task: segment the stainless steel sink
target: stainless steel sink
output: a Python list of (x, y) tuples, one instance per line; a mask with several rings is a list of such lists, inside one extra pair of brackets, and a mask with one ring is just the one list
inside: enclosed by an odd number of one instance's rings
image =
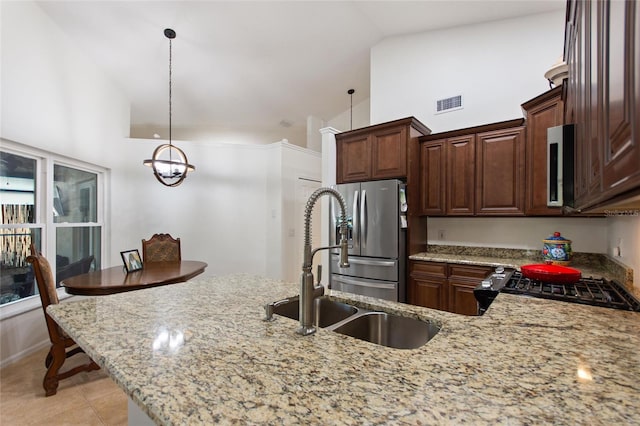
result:
[(438, 333), (440, 329), (437, 325), (411, 318), (404, 317), (383, 312), (365, 312), (337, 326), (332, 331), (345, 335), (373, 343), (389, 347), (401, 349), (414, 349), (422, 346), (426, 343)]
[[(344, 320), (360, 311), (356, 307), (330, 299), (326, 297), (319, 297), (314, 300), (314, 325), (318, 327), (325, 328)], [(276, 304), (273, 308), (273, 313), (279, 315), (287, 317), (295, 320), (299, 320), (299, 301), (296, 297), (289, 301)]]
[[(314, 299), (314, 326), (332, 331), (355, 338), (384, 346), (401, 349), (414, 349), (424, 345), (439, 332), (440, 327), (435, 324), (388, 313), (363, 309), (323, 296)], [(287, 317), (299, 321), (299, 300), (296, 296), (271, 303), (265, 306), (267, 314), (266, 320), (273, 320), (273, 314)]]

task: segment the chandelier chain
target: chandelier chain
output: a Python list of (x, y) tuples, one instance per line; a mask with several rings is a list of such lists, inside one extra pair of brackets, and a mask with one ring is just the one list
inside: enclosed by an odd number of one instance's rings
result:
[[(172, 40), (173, 39), (169, 38), (169, 145), (172, 146)], [(169, 156), (170, 162), (172, 159), (172, 151), (170, 148), (169, 152)]]

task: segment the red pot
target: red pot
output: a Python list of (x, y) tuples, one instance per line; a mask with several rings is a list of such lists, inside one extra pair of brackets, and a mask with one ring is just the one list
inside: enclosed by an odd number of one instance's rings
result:
[(573, 268), (549, 264), (531, 264), (529, 265), (524, 265), (520, 268), (522, 273), (525, 277), (552, 283), (574, 283), (580, 280), (581, 276), (581, 272), (578, 270)]

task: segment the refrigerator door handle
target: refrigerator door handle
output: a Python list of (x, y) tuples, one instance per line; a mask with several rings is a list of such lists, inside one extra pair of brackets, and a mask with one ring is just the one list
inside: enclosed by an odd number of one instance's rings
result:
[(353, 199), (352, 222), (352, 240), (353, 248), (357, 251), (359, 250), (360, 228), (359, 217), (359, 191), (355, 189)]
[(360, 240), (362, 249), (366, 248), (368, 228), (367, 223), (367, 211), (366, 194), (366, 190), (362, 190), (362, 197), (360, 207), (360, 226), (361, 236)]
[(363, 281), (341, 277), (335, 277), (335, 275), (332, 279), (334, 281), (357, 286), (375, 288), (386, 289), (390, 289), (392, 290), (396, 288), (395, 284), (377, 283), (367, 281)]
[(385, 261), (377, 260), (373, 261), (369, 260), (363, 260), (351, 257), (350, 256), (349, 261), (349, 262), (355, 264), (359, 264), (373, 266), (392, 267), (396, 265), (396, 261)]

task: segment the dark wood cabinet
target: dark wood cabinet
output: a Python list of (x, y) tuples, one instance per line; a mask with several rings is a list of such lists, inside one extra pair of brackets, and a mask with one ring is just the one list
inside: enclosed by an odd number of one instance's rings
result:
[(409, 278), (408, 299), (410, 304), (426, 307), (439, 310), (447, 310), (448, 305), (447, 296), (447, 263), (409, 261)]
[(470, 134), (451, 138), (447, 140), (446, 179), (446, 215), (474, 215), (474, 203), (475, 199), (474, 194), (475, 171), (476, 165), (475, 161), (476, 143), (475, 134)]
[(445, 155), (446, 147), (446, 140), (438, 140), (432, 142), (421, 144), (421, 165), (423, 171), (421, 175), (421, 213), (427, 215), (444, 215), (446, 211), (445, 202), (445, 194), (446, 188), (445, 179), (446, 159)]
[(371, 146), (368, 135), (354, 135), (356, 136), (342, 138), (338, 145), (337, 156), (337, 174), (339, 183), (367, 180), (371, 175), (371, 163), (370, 156)]
[(598, 39), (602, 46), (601, 70), (603, 86), (603, 97), (604, 126), (606, 130), (604, 137), (604, 165), (602, 173), (602, 183), (603, 199), (622, 193), (626, 189), (640, 188), (640, 131), (638, 118), (640, 117), (640, 72), (638, 68), (640, 64), (639, 48), (640, 40), (640, 8), (636, 1), (606, 1), (601, 4), (603, 19), (603, 32)]
[(407, 173), (407, 130), (406, 126), (396, 126), (388, 129), (384, 129), (372, 132), (370, 136), (371, 150), (372, 159), (371, 164), (371, 178), (376, 179), (399, 178), (406, 177)]
[(491, 273), (492, 267), (482, 266), (451, 264), (439, 262), (409, 261), (409, 278), (408, 299), (410, 304), (466, 315), (477, 315), (477, 302), (473, 293), (474, 288), (487, 276)]
[(525, 144), (524, 127), (519, 127), (482, 133), (477, 135), (476, 150), (476, 202), (475, 211), (476, 215), (524, 215), (524, 195), (525, 189), (524, 156)]
[(640, 125), (640, 67), (640, 6), (634, 1), (623, 2), (617, 1), (584, 2), (569, 0), (567, 7), (567, 22), (565, 36), (565, 59), (569, 66), (569, 77), (566, 84), (565, 103), (565, 122), (575, 124), (576, 141), (575, 166), (575, 207), (579, 210), (597, 210), (612, 205), (635, 207), (640, 206)]
[(416, 143), (419, 136), (428, 135), (431, 131), (414, 117), (403, 119), (341, 133), (336, 135), (337, 161), (337, 183), (344, 183), (397, 178), (406, 180), (409, 174), (411, 143)]
[(526, 132), (525, 155), (526, 160), (525, 197), (525, 214), (529, 216), (540, 215), (547, 216), (562, 215), (562, 207), (547, 207), (547, 128), (559, 126), (564, 124), (564, 104), (562, 100), (562, 86), (558, 86), (522, 104), (522, 108), (526, 123)]
[(524, 162), (525, 135), (522, 119), (508, 121), (421, 137), (421, 214), (429, 216), (457, 216), (494, 215), (511, 216), (524, 214), (524, 199), (525, 185)]
[(492, 272), (492, 268), (487, 266), (477, 266), (467, 265), (449, 264), (448, 284), (449, 290), (449, 311), (455, 313), (472, 316), (478, 313), (477, 301), (473, 292), (474, 288), (486, 277)]

